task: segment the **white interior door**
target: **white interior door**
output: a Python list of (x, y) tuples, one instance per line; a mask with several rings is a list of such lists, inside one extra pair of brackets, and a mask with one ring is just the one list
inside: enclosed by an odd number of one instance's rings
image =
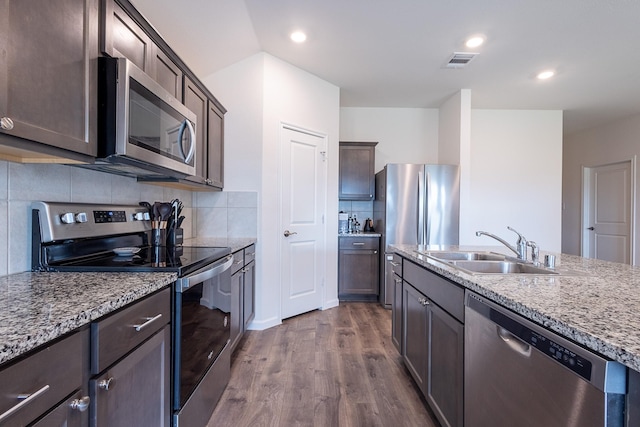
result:
[(325, 237), (324, 226), (326, 183), (326, 166), (325, 162), (326, 138), (289, 127), (283, 125), (281, 135), (281, 169), (282, 173), (281, 192), (281, 258), (282, 296), (281, 313), (283, 319), (322, 307), (325, 264)]
[(632, 259), (633, 197), (633, 165), (631, 161), (587, 168), (585, 169), (585, 193), (583, 243), (583, 256), (605, 260), (630, 264)]

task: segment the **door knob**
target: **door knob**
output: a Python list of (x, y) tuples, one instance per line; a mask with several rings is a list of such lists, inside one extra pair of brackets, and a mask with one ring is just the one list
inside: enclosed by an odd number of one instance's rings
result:
[(587, 229), (591, 231), (595, 230), (596, 229), (592, 226), (593, 227), (588, 227)]
[(290, 232), (289, 230), (285, 230), (284, 232), (284, 236), (287, 237), (289, 237), (291, 235), (297, 234), (297, 232)]

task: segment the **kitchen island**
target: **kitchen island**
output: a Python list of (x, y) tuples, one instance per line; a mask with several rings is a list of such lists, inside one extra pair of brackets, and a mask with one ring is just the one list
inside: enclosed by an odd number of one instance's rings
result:
[[(494, 275), (468, 274), (444, 263), (439, 262), (417, 252), (417, 245), (389, 245), (388, 251), (396, 253), (407, 259), (495, 302), (534, 322), (610, 359), (617, 361), (636, 371), (640, 371), (640, 318), (637, 314), (640, 304), (640, 268), (622, 264), (556, 253), (556, 270), (562, 274), (556, 275), (504, 274)], [(510, 256), (514, 255), (503, 247), (473, 246), (432, 246), (424, 250), (492, 251)], [(546, 252), (541, 252), (542, 259)]]

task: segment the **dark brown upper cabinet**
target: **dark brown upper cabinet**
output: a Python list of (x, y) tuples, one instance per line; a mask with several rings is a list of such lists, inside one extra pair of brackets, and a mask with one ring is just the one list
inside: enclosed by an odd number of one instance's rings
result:
[(0, 1), (0, 50), (2, 57), (0, 64), (0, 158), (16, 161), (62, 161), (66, 160), (90, 161), (97, 152), (97, 73), (99, 9), (99, 0), (60, 0), (55, 2), (45, 1)]
[(368, 201), (373, 200), (375, 195), (375, 147), (378, 142), (340, 142), (339, 147), (339, 200)]

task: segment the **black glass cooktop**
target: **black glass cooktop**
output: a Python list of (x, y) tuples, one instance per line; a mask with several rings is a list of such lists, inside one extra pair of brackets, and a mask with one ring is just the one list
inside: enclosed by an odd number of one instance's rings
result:
[(231, 253), (230, 248), (226, 247), (154, 247), (148, 246), (140, 248), (139, 252), (132, 254), (118, 255), (114, 252), (103, 253), (94, 256), (57, 263), (49, 263), (48, 268), (58, 271), (76, 271), (80, 272), (101, 271), (120, 271), (143, 272), (163, 271), (176, 272), (181, 276), (188, 274), (216, 261)]

